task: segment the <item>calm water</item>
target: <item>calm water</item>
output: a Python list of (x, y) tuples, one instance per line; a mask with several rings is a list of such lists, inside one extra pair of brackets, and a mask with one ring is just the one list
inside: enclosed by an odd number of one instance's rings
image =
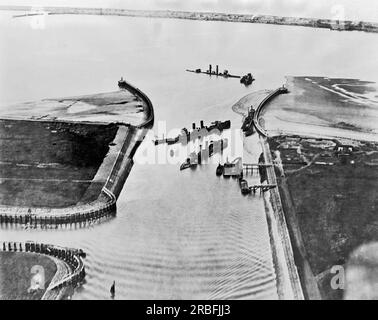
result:
[[(152, 100), (155, 110), (156, 124), (154, 129), (157, 134), (158, 121), (166, 121), (167, 129), (189, 127), (193, 122), (231, 119), (235, 128), (240, 127), (241, 117), (231, 111), (232, 104), (251, 91), (277, 87), (283, 83), (285, 75), (321, 75), (377, 80), (376, 35), (360, 33), (345, 33), (303, 28), (240, 24), (166, 20), (149, 20), (137, 18), (78, 16), (63, 16), (47, 17), (44, 29), (31, 29), (31, 19), (10, 19), (10, 12), (0, 14), (0, 105), (49, 97), (59, 97), (115, 90), (116, 80), (122, 76), (142, 89)], [(215, 164), (180, 172), (178, 165), (136, 163), (119, 198), (117, 218), (100, 225), (95, 225), (87, 229), (44, 231), (1, 229), (0, 240), (36, 240), (84, 248), (87, 253), (87, 283), (75, 294), (74, 299), (99, 298), (108, 300), (111, 281), (116, 280), (116, 298), (136, 299), (141, 298), (205, 298), (277, 298), (275, 278), (263, 201), (259, 196), (242, 197), (236, 181), (215, 177)], [(186, 68), (207, 67), (208, 63), (217, 64), (235, 74), (253, 73), (256, 79), (252, 87), (246, 88), (233, 79), (216, 79), (184, 72)], [(255, 137), (251, 137), (252, 151), (244, 156), (246, 160), (256, 161), (260, 151)], [(153, 149), (150, 139), (146, 139), (138, 153)]]

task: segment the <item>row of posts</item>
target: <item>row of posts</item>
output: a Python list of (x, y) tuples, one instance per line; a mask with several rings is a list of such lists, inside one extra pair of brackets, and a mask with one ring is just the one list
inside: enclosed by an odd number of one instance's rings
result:
[(98, 209), (94, 209), (88, 212), (82, 213), (78, 213), (63, 215), (38, 216), (29, 214), (23, 215), (12, 215), (0, 214), (0, 224), (28, 224), (33, 225), (36, 227), (39, 225), (68, 225), (80, 223), (92, 222), (99, 219), (116, 215), (116, 203), (117, 202), (113, 201), (102, 208)]
[(7, 252), (23, 252), (38, 253), (47, 255), (52, 256), (61, 260), (67, 263), (73, 271), (73, 273), (58, 283), (57, 288), (61, 288), (64, 286), (72, 285), (75, 287), (83, 281), (85, 277), (85, 269), (84, 265), (82, 261), (82, 257), (85, 257), (85, 253), (81, 250), (75, 250), (57, 247), (49, 244), (43, 244), (31, 242), (27, 242), (23, 245), (22, 243), (12, 242), (2, 242), (2, 251)]

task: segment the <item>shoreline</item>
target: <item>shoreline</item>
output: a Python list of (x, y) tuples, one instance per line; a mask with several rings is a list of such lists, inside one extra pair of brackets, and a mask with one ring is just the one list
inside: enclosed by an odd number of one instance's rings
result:
[[(299, 300), (304, 300), (303, 291), (295, 262), (293, 250), (279, 194), (276, 187), (265, 192), (263, 200), (264, 204), (272, 253), (272, 257), (276, 275), (277, 293), (280, 299)], [(258, 134), (260, 138), (260, 143), (263, 154), (266, 163), (273, 163), (269, 151), (269, 147), (266, 141), (266, 132), (259, 124), (259, 116), (263, 107), (273, 98), (283, 92), (281, 87), (275, 90), (261, 90), (256, 93), (258, 97), (251, 93), (241, 98), (232, 108), (234, 112), (240, 115), (250, 106), (251, 101), (259, 106), (256, 109), (253, 121)], [(276, 184), (274, 168), (267, 167), (268, 184)]]
[[(275, 167), (266, 167), (268, 183), (277, 185), (278, 187), (268, 190), (270, 197), (270, 203), (277, 221), (277, 225), (280, 229), (280, 235), (281, 241), (284, 245), (286, 263), (290, 271), (289, 275), (293, 286), (293, 291), (303, 299), (311, 299), (320, 300), (321, 296), (315, 279), (306, 256), (306, 252), (300, 230), (296, 219), (295, 212), (288, 211), (286, 204), (291, 202), (286, 192), (283, 194), (275, 172)], [(273, 161), (268, 141), (269, 134), (260, 123), (260, 116), (262, 111), (269, 101), (281, 93), (284, 93), (283, 86), (271, 92), (260, 102), (256, 110), (253, 121), (255, 127), (259, 134), (264, 156), (265, 162), (273, 163)]]
[[(267, 175), (267, 180), (268, 184), (276, 184), (277, 187), (266, 191), (268, 199), (264, 198), (267, 207), (272, 209), (271, 217), (274, 217), (276, 227), (278, 231), (278, 238), (275, 244), (276, 247), (281, 249), (285, 263), (284, 265), (288, 276), (290, 280), (290, 283), (294, 298), (302, 300), (308, 297), (306, 286), (303, 286), (303, 281), (300, 280), (300, 268), (297, 267), (298, 262), (296, 256), (296, 243), (290, 235), (290, 226), (291, 220), (288, 219), (282, 203), (282, 199), (278, 187), (277, 178), (276, 177), (274, 167), (266, 167)], [(270, 149), (266, 137), (260, 135), (260, 140), (263, 151), (265, 162), (273, 163), (271, 156)], [(270, 237), (274, 238), (274, 233), (273, 228), (270, 228)]]
[[(57, 14), (75, 14), (98, 15), (123, 16), (133, 17), (156, 18), (183, 19), (188, 20), (211, 21), (269, 24), (319, 28), (341, 31), (361, 31), (365, 32), (378, 33), (378, 22), (372, 22), (345, 20), (339, 20), (315, 18), (290, 17), (270, 15), (250, 14), (242, 14), (203, 12), (177, 11), (169, 10), (134, 10), (122, 9), (100, 8), (60, 7), (45, 7), (39, 11), (17, 15), (16, 17), (34, 16), (46, 12), (50, 15)], [(15, 11), (30, 11), (34, 8), (30, 6), (0, 6), (0, 10)]]

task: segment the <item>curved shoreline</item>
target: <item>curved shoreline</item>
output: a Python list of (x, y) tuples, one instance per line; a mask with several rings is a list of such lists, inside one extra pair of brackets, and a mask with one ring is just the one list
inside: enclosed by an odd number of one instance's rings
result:
[[(292, 299), (301, 300), (304, 298), (297, 268), (295, 264), (294, 255), (280, 197), (276, 187), (265, 192), (264, 197), (265, 208), (268, 227), (276, 276), (277, 286), (277, 292), (280, 299)], [(259, 101), (253, 119), (253, 124), (259, 135), (262, 149), (266, 163), (273, 163), (269, 151), (266, 140), (267, 136), (267, 132), (259, 124), (259, 117), (263, 109), (270, 100), (282, 93), (287, 92), (283, 86), (275, 90), (269, 92)], [(269, 184), (277, 184), (274, 167), (267, 167), (267, 178)], [(238, 101), (237, 103), (243, 103), (243, 99), (247, 97), (248, 95)], [(235, 109), (233, 107), (233, 111), (239, 114)], [(250, 99), (246, 99), (246, 104)]]
[[(275, 242), (283, 243), (282, 246), (284, 257), (286, 264), (291, 286), (295, 299), (303, 299), (303, 291), (299, 277), (298, 270), (295, 262), (295, 258), (287, 224), (278, 187), (266, 191), (269, 193), (269, 204), (272, 211), (270, 224), (274, 223), (274, 227), (276, 227), (276, 234), (274, 231), (273, 225), (269, 225), (270, 232), (272, 237), (278, 237)], [(273, 163), (267, 139), (268, 135), (265, 129), (259, 123), (260, 118), (259, 118), (262, 111), (269, 101), (278, 95), (288, 91), (284, 87), (280, 87), (275, 90), (270, 92), (259, 104), (255, 112), (253, 120), (254, 125), (260, 137), (260, 140), (263, 151), (264, 157), (266, 163)], [(277, 185), (277, 181), (274, 166), (266, 168), (268, 184), (273, 184)], [(267, 205), (269, 209), (268, 202)]]
[[(30, 12), (14, 16), (21, 17), (42, 14), (45, 12), (49, 14), (75, 14), (98, 15), (123, 16), (134, 17), (157, 18), (184, 19), (189, 20), (212, 21), (269, 24), (295, 26), (318, 28), (323, 28), (331, 30), (344, 31), (360, 31), (378, 33), (378, 23), (372, 22), (346, 20), (324, 19), (297, 17), (290, 17), (270, 15), (252, 14), (241, 14), (206, 12), (175, 11), (171, 10), (132, 10), (122, 9), (100, 8), (58, 7), (45, 7), (40, 9), (40, 12)], [(34, 8), (30, 6), (0, 6), (0, 10), (25, 11), (30, 11)]]
[[(296, 217), (296, 212), (284, 212), (280, 190), (282, 191), (283, 199), (287, 207), (293, 208), (292, 200), (284, 181), (284, 187), (278, 188), (278, 185), (274, 167), (267, 167), (267, 177), (269, 184), (276, 184), (277, 188), (269, 190), (270, 194), (270, 201), (273, 207), (273, 211), (276, 216), (280, 230), (281, 239), (284, 244), (285, 254), (290, 270), (291, 268), (292, 283), (297, 285), (296, 291), (304, 289), (303, 293), (306, 299), (311, 299), (320, 300), (321, 296), (313, 273), (306, 257), (306, 253), (303, 241)], [(256, 129), (259, 133), (265, 161), (273, 164), (273, 161), (269, 145), (267, 140), (268, 134), (266, 130), (259, 125), (259, 117), (267, 102), (282, 92), (282, 87), (270, 93), (259, 105), (255, 113), (253, 121)], [(299, 268), (295, 265), (298, 264)]]

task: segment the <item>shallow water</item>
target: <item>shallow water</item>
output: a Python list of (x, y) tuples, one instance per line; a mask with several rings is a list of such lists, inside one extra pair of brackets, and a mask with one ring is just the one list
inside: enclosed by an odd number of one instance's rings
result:
[(336, 79), (320, 77), (289, 77), (287, 84), (290, 93), (279, 96), (270, 102), (262, 112), (266, 129), (271, 133), (296, 133), (304, 135), (319, 135), (325, 137), (341, 137), (362, 140), (378, 141), (378, 85), (374, 82), (366, 82), (350, 79)]
[[(143, 90), (152, 100), (155, 111), (155, 134), (161, 135), (159, 121), (164, 121), (167, 129), (190, 127), (193, 122), (231, 119), (234, 128), (240, 128), (241, 119), (230, 107), (242, 97), (255, 90), (275, 88), (285, 82), (284, 75), (322, 75), (361, 78), (374, 81), (378, 64), (376, 57), (378, 45), (375, 35), (355, 32), (345, 33), (303, 28), (231, 23), (142, 19), (138, 18), (79, 16), (52, 16), (46, 18), (44, 29), (31, 29), (30, 19), (9, 19), (9, 13), (0, 13), (0, 105), (22, 101), (113, 91), (117, 80), (122, 76)], [(77, 291), (75, 299), (108, 298), (112, 280), (116, 281), (116, 298), (136, 299), (141, 298), (221, 298), (277, 298), (275, 278), (263, 201), (259, 196), (242, 197), (236, 181), (215, 177), (216, 159), (214, 164), (180, 172), (178, 164), (135, 164), (118, 201), (117, 218), (85, 229), (48, 231), (1, 229), (0, 240), (34, 240), (83, 248), (88, 254), (86, 261), (86, 284)], [(207, 68), (208, 63), (216, 64), (234, 74), (252, 72), (257, 80), (247, 89), (236, 79), (212, 78), (185, 72), (187, 68)], [(256, 162), (261, 151), (254, 135), (250, 144), (252, 151), (244, 160)], [(145, 149), (155, 151), (150, 137), (145, 140), (137, 154), (137, 159)]]

